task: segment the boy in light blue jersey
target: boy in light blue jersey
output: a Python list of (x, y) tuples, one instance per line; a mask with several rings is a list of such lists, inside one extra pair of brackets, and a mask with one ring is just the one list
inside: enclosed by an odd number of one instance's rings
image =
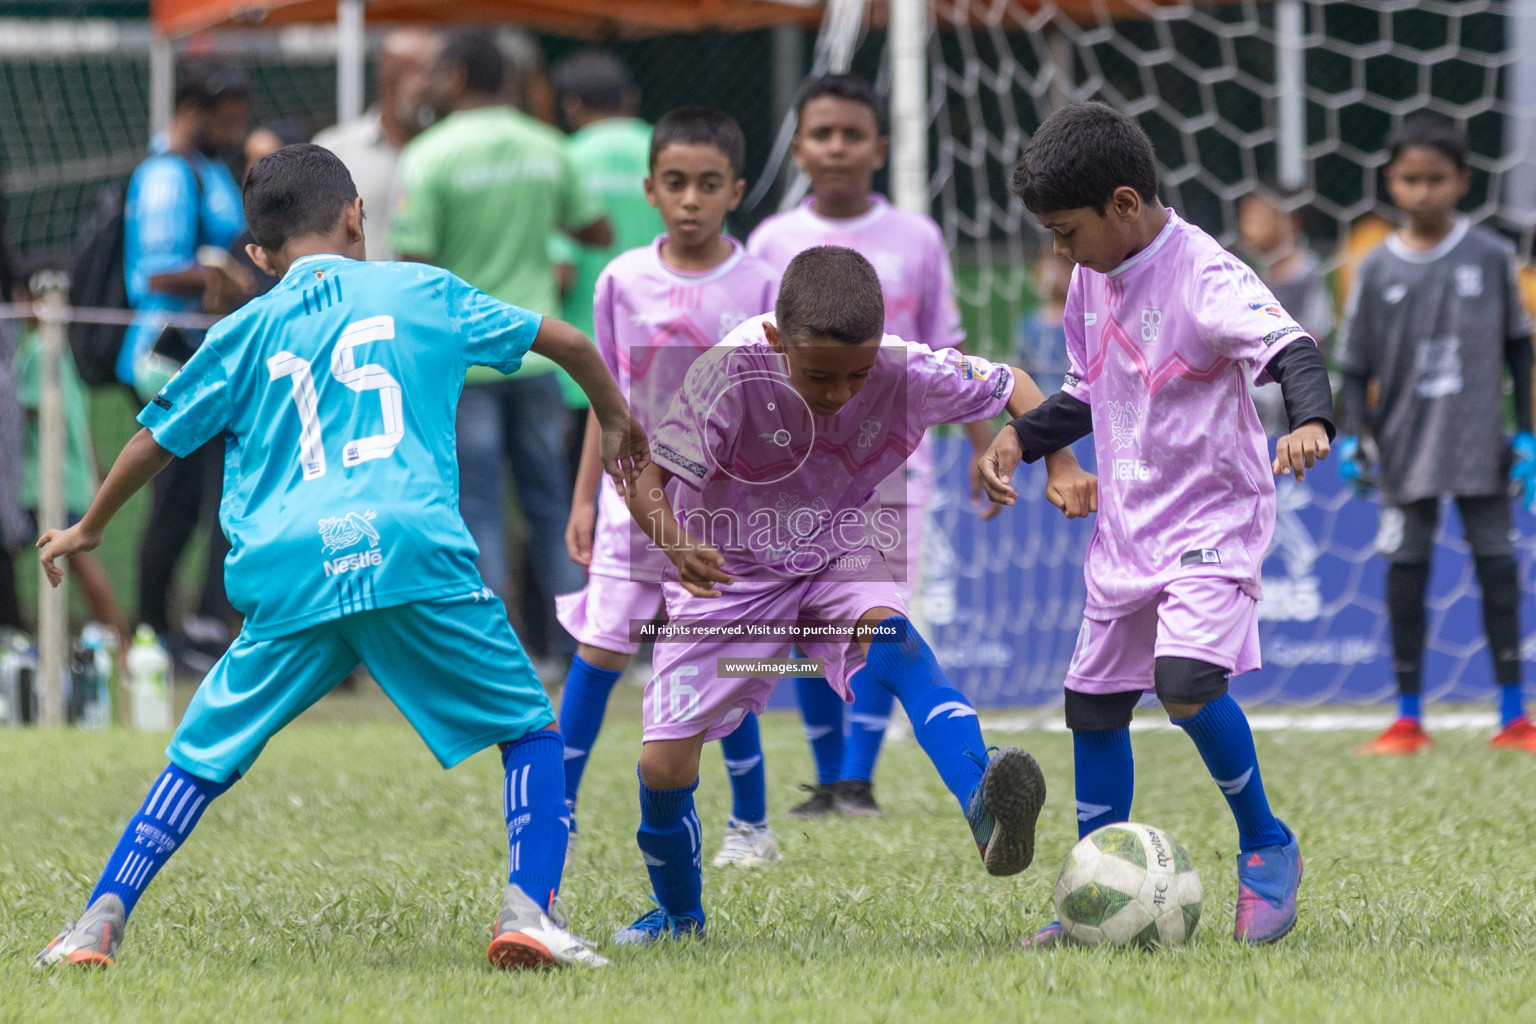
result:
[(255, 243), (247, 252), (281, 283), (214, 327), (191, 361), (139, 415), (144, 428), (128, 443), (81, 523), (41, 537), (42, 561), (54, 586), (63, 576), (57, 561), (95, 548), (115, 511), (171, 460), (223, 434), (226, 448), (222, 524), (233, 544), (226, 568), (229, 597), (246, 617), (244, 630), (200, 686), (166, 753), (170, 761), (114, 850), (79, 922), (69, 926), (39, 955), (37, 963), (113, 964), (126, 920), (140, 894), (214, 800), (250, 768), (272, 736), (363, 662), (445, 767), (498, 743), (506, 770), (503, 806), (510, 845), (509, 879), (487, 956), (499, 967), (605, 963), (546, 915), (560, 884), (566, 840), (561, 738), (543, 690), (496, 599), (475, 571), (476, 549), (458, 512), (454, 414), (465, 371), (472, 364), (512, 372), (531, 349), (564, 366), (589, 394), (603, 430), (604, 465), (622, 487), (648, 462), (644, 438), (595, 348), (576, 329), (493, 299), (446, 271), (419, 264), (363, 263), (362, 203), (343, 164), (320, 146), (290, 146), (259, 162), (247, 177), (243, 199)]

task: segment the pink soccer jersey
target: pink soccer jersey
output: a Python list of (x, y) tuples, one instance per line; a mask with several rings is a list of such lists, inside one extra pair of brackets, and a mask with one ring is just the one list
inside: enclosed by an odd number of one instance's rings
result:
[(1073, 272), (1065, 307), (1066, 342), (1072, 370), (1062, 390), (1091, 405), (1100, 492), (1099, 510), (1085, 562), (1089, 618), (1110, 619), (1145, 604), (1179, 575), (1230, 577), (1257, 600), (1261, 566), (1275, 523), (1275, 491), (1266, 436), (1248, 390), (1248, 381), (1268, 382), (1264, 367), (1285, 345), (1310, 338), (1251, 270), (1201, 230), (1169, 211), (1169, 222), (1149, 246), (1106, 275), (1079, 267)]
[[(673, 270), (660, 256), (663, 234), (652, 245), (627, 251), (611, 261), (598, 279), (594, 305), (594, 332), (597, 345), (639, 422), (650, 432), (669, 407), (697, 353), (717, 344), (741, 323), (772, 308), (779, 273), (750, 254), (732, 238), (733, 254), (711, 271), (694, 274)], [(669, 563), (660, 553), (646, 550), (649, 542), (635, 526), (624, 501), (610, 484), (601, 487), (591, 573), (639, 581), (660, 581)]]
[(958, 345), (966, 338), (953, 294), (951, 270), (941, 230), (932, 219), (895, 208), (882, 196), (872, 195), (872, 208), (859, 217), (842, 220), (825, 219), (812, 211), (810, 198), (794, 209), (767, 218), (748, 238), (747, 249), (781, 274), (795, 255), (812, 246), (833, 245), (854, 249), (871, 262), (881, 280), (885, 301), (885, 333), (938, 350)]
[(887, 335), (864, 387), (834, 416), (816, 416), (790, 385), (784, 357), (771, 349), (762, 330), (772, 313), (749, 320), (691, 366), (683, 389), (652, 433), (652, 458), (686, 484), (674, 492), (675, 511), (687, 531), (717, 547), (725, 557), (725, 571), (743, 580), (799, 579), (839, 564), (839, 557), (870, 549), (886, 552), (902, 541), (892, 510), (882, 509), (873, 496), (875, 485), (903, 464), (931, 425), (991, 418), (1003, 410), (1015, 384), (1009, 368), (950, 350), (937, 351)]

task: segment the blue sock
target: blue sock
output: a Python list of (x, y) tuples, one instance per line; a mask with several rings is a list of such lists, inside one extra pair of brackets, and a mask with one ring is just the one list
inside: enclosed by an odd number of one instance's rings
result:
[(141, 893), (191, 832), (211, 801), (226, 791), (239, 775), (219, 784), (191, 774), (172, 764), (165, 768), (152, 786), (139, 812), (131, 819), (113, 851), (86, 905), (107, 893), (117, 894), (130, 915)]
[(880, 623), (881, 633), (870, 644), (866, 668), (855, 674), (851, 682), (856, 694), (861, 684), (859, 676), (866, 672), (897, 697), (905, 710), (917, 740), (964, 811), (986, 765), (987, 748), (980, 731), (976, 712), (968, 700), (952, 687), (924, 640), (905, 617), (895, 616)]
[(1281, 845), (1289, 841), (1289, 836), (1272, 813), (1266, 799), (1250, 727), (1241, 708), (1228, 694), (1206, 704), (1194, 717), (1172, 722), (1190, 736), (1208, 769), (1226, 797), (1238, 826), (1241, 850), (1245, 852), (1265, 846)]
[(733, 799), (733, 819), (740, 823), (765, 824), (767, 818), (766, 774), (757, 716), (749, 711), (735, 730), (720, 740), (722, 755), (731, 780)]
[(527, 896), (547, 910), (560, 888), (567, 846), (570, 819), (562, 794), (562, 737), (556, 730), (544, 729), (530, 732), (501, 751), (505, 769), (504, 810), (509, 846), (509, 883), (518, 885)]
[(855, 676), (861, 684), (854, 689), (854, 701), (848, 714), (849, 730), (840, 778), (871, 781), (887, 727), (894, 698), (891, 692), (878, 684), (873, 678)]
[(806, 738), (810, 743), (816, 767), (818, 784), (832, 784), (839, 780), (844, 758), (844, 703), (824, 678), (796, 678), (796, 692), (802, 716)]
[(573, 658), (561, 696), (558, 725), (564, 740), (565, 799), (570, 807), (575, 807), (582, 776), (591, 750), (598, 736), (612, 689), (622, 673), (595, 667), (576, 654)]
[(1501, 727), (1506, 727), (1516, 720), (1525, 715), (1524, 703), (1521, 682), (1500, 685), (1499, 706)]
[(1419, 693), (1409, 694), (1399, 693), (1399, 717), (1412, 719), (1418, 721), (1421, 716), (1421, 697)]
[(1134, 790), (1134, 761), (1128, 728), (1073, 732), (1076, 810), (1079, 839), (1103, 825), (1129, 820)]
[(637, 842), (644, 858), (657, 902), (672, 917), (691, 917), (702, 923), (706, 920), (702, 906), (701, 829), (693, 798), (698, 781), (686, 787), (666, 790), (652, 790), (641, 780), (640, 785), (641, 823), (637, 833)]

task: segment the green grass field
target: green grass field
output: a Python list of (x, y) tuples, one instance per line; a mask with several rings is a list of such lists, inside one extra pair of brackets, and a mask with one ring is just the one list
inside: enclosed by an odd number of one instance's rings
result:
[[(1277, 948), (1243, 949), (1232, 941), (1234, 833), (1224, 804), (1185, 737), (1172, 732), (1138, 734), (1140, 790), (1135, 816), (1170, 830), (1191, 850), (1206, 883), (1205, 918), (1189, 947), (1150, 953), (1066, 948), (1031, 954), (1015, 944), (1050, 915), (1054, 872), (1075, 838), (1068, 737), (1039, 733), (994, 737), (1032, 748), (1051, 782), (1037, 865), (1013, 880), (986, 877), (955, 806), (914, 743), (892, 745), (881, 763), (878, 791), (890, 815), (882, 821), (778, 822), (786, 862), (761, 873), (706, 871), (709, 943), (651, 950), (604, 950), (615, 962), (607, 971), (513, 976), (491, 971), (483, 957), (506, 868), (497, 758), (487, 752), (444, 774), (402, 722), (370, 695), (333, 697), (272, 743), (254, 772), (217, 803), (140, 903), (113, 973), (36, 973), (29, 959), (81, 905), (110, 846), (162, 763), (163, 736), (7, 732), (0, 752), (0, 1021), (49, 1021), (793, 1021), (1147, 1020), (1472, 1022), (1536, 1020), (1536, 819), (1530, 811), (1536, 760), (1487, 750), (1481, 735), (1445, 732), (1434, 755), (1406, 762), (1363, 761), (1349, 753), (1361, 734), (1263, 733), (1257, 739), (1277, 808), (1301, 835), (1307, 868), (1300, 927)], [(636, 694), (627, 688), (588, 770), (578, 860), (563, 889), (574, 929), (601, 940), (648, 906), (646, 878), (635, 845)], [(764, 720), (773, 808), (787, 808), (810, 767), (796, 721), (779, 713)], [(699, 796), (711, 856), (726, 812), (726, 776), (711, 747)]]

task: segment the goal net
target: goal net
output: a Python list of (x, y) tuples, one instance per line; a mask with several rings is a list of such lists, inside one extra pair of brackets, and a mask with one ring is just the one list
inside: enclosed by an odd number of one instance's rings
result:
[[(957, 291), (974, 349), (1025, 364), (1048, 390), (1065, 370), (1063, 352), (1022, 326), (1037, 300), (1037, 256), (1045, 240), (1004, 186), (1022, 145), (1050, 111), (1071, 100), (1101, 99), (1134, 116), (1155, 143), (1165, 201), (1232, 246), (1240, 199), (1276, 180), (1284, 185), (1337, 299), (1355, 257), (1381, 238), (1383, 139), (1409, 115), (1426, 109), (1454, 118), (1471, 138), (1472, 189), (1463, 208), (1473, 219), (1505, 232), (1528, 254), (1532, 222), (1533, 17), (1529, 4), (1489, 2), (1277, 2), (1191, 3), (934, 0), (929, 48), (930, 200), (957, 264)], [(1039, 498), (1044, 476), (1037, 470), (1022, 473), (1023, 502), (994, 523), (978, 524), (964, 494), (966, 451), (951, 441), (940, 466), (947, 479), (932, 510), (935, 528), (926, 532), (922, 611), (960, 687), (986, 705), (1055, 703), (1081, 621), (1087, 524), (1066, 522)], [(1303, 482), (1281, 481), (1276, 543), (1266, 562), (1261, 619), (1265, 669), (1235, 681), (1234, 691), (1250, 699), (1289, 703), (1379, 700), (1394, 691), (1382, 562), (1372, 555), (1379, 505), (1342, 490), (1331, 464)], [(1449, 512), (1434, 562), (1425, 686), (1432, 699), (1486, 701), (1492, 684), (1474, 573), (1454, 512)], [(1521, 553), (1528, 554), (1536, 521), (1520, 514)]]

